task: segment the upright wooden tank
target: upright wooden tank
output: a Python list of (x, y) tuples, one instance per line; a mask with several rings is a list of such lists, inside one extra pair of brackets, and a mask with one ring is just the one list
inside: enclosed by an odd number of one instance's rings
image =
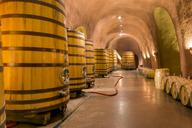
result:
[(2, 46), (1, 35), (1, 20), (0, 18), (0, 128), (5, 128), (6, 126), (5, 127), (6, 121), (5, 106), (4, 92), (3, 77), (3, 71), (2, 56), (2, 49), (1, 48), (2, 48), (1, 44)]
[[(67, 33), (64, 22), (65, 20), (65, 15), (63, 2), (59, 0), (45, 0), (41, 1), (35, 0), (4, 0), (0, 2), (0, 9), (2, 25), (2, 40), (3, 54), (4, 76), (4, 80), (6, 103), (6, 109), (8, 120), (20, 121), (46, 124), (50, 118), (50, 111), (61, 109), (65, 110), (70, 97), (69, 95), (68, 78), (68, 48), (66, 39)], [(42, 121), (40, 117), (43, 113), (47, 113), (42, 116)]]
[(134, 53), (130, 51), (127, 51), (123, 53), (122, 58), (122, 66), (121, 64), (122, 69), (130, 70), (135, 69), (136, 69), (135, 57)]
[(68, 30), (68, 38), (69, 56), (69, 68), (70, 84), (70, 91), (71, 93), (75, 92), (76, 93), (80, 93), (82, 89), (84, 89), (86, 86), (86, 66), (85, 49), (85, 37), (83, 33), (73, 30)]
[(113, 68), (113, 50), (111, 49), (107, 49), (108, 61), (108, 72), (112, 72)]
[(95, 81), (95, 62), (94, 53), (94, 49), (93, 42), (89, 40), (86, 40), (86, 63), (87, 73), (86, 80), (88, 87), (93, 86)]
[(107, 75), (108, 75), (108, 66), (107, 57), (107, 53), (106, 49), (95, 49), (95, 62), (96, 60), (95, 67), (95, 72), (97, 76), (102, 76), (103, 77)]
[(113, 62), (112, 66), (113, 70), (116, 70), (117, 69), (118, 61), (116, 52), (118, 51), (114, 50), (113, 49), (112, 56), (112, 64)]

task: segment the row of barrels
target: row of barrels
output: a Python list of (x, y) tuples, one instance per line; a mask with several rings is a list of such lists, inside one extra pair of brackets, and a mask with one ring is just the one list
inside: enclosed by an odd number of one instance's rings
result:
[(154, 79), (155, 75), (155, 70), (153, 69), (148, 68), (144, 67), (138, 67), (138, 70), (140, 74), (149, 79)]
[(129, 70), (131, 70), (136, 69), (135, 54), (131, 51), (128, 51), (124, 52), (122, 56), (121, 65), (122, 69)]
[(68, 49), (69, 67), (69, 75), (70, 79), (69, 82), (70, 92), (78, 92), (80, 93), (82, 89), (86, 88), (87, 84), (90, 86), (94, 84), (94, 64), (95, 66), (94, 53), (93, 42), (89, 40), (85, 40), (85, 36), (83, 33), (73, 30), (68, 30), (67, 35), (68, 33)]
[(155, 80), (155, 84), (156, 88), (162, 90), (169, 95), (171, 95), (173, 99), (178, 100), (180, 100), (183, 105), (192, 108), (192, 81), (188, 79), (182, 77), (176, 76), (170, 76), (169, 69), (165, 68), (163, 69), (159, 69), (153, 70), (148, 68), (140, 67), (138, 69), (139, 72), (148, 78), (153, 78)]
[(162, 79), (162, 88), (165, 92), (173, 97), (173, 99), (178, 100), (180, 100), (183, 105), (186, 106), (192, 107), (192, 81), (182, 77), (174, 76), (167, 76)]
[(155, 74), (155, 84), (156, 88), (162, 90), (167, 93), (167, 94), (172, 96), (172, 98), (176, 100), (180, 100), (183, 105), (186, 106), (192, 107), (192, 81), (188, 79), (182, 77), (176, 76), (170, 76), (169, 69), (165, 69), (167, 68), (163, 69), (156, 69)]
[(102, 76), (102, 77), (107, 75), (111, 72), (117, 69), (117, 55), (115, 50), (111, 49), (95, 49), (95, 72), (97, 76)]
[[(94, 82), (94, 53), (92, 41), (86, 40), (83, 33), (73, 30), (68, 30), (65, 26), (65, 8), (64, 3), (60, 0), (29, 1), (21, 0), (0, 0), (0, 13), (1, 33), (0, 37), (2, 52), (0, 50), (0, 127), (5, 128), (5, 118), (7, 114), (8, 120), (21, 121), (33, 115), (50, 111), (57, 109), (61, 109), (65, 110), (70, 97), (70, 92), (81, 91), (81, 89), (85, 88), (87, 82)], [(6, 115), (4, 114), (6, 109)]]

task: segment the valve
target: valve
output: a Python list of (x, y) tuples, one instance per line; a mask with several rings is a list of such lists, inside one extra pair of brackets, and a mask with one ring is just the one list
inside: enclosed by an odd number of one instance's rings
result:
[(87, 74), (87, 69), (84, 65), (82, 69), (82, 74), (85, 79)]
[(65, 85), (69, 83), (69, 70), (66, 68), (64, 68), (62, 72), (60, 74), (59, 78), (61, 83)]

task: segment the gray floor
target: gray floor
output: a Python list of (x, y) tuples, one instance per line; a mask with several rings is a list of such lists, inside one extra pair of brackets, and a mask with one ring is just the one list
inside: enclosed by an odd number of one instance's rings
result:
[[(183, 107), (179, 102), (175, 101), (169, 96), (164, 93), (164, 92), (156, 90), (154, 86), (154, 82), (151, 80), (146, 80), (135, 72), (133, 71), (129, 72), (125, 71), (118, 71), (113, 74), (123, 75), (123, 76), (127, 77), (119, 82), (119, 95), (112, 97), (108, 97), (96, 95), (92, 95), (81, 105), (79, 109), (70, 116), (61, 126), (61, 128), (192, 128), (192, 110), (188, 108)], [(118, 78), (107, 78), (105, 79), (101, 79), (97, 80), (97, 87), (100, 88), (104, 87), (111, 88), (117, 79)]]

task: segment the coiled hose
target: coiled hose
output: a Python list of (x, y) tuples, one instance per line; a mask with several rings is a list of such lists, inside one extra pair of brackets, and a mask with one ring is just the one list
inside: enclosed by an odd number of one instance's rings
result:
[[(105, 96), (116, 96), (118, 93), (118, 84), (120, 80), (124, 78), (123, 76), (119, 76), (113, 75), (110, 77), (118, 77), (119, 78), (115, 84), (114, 85), (115, 92), (111, 94), (108, 94), (96, 91), (91, 91), (87, 93), (91, 93)], [(79, 104), (77, 106), (72, 112), (69, 113), (71, 114), (69, 114), (62, 119), (58, 124), (53, 127), (54, 128), (60, 128), (60, 125), (69, 117), (76, 111), (77, 111), (77, 109), (86, 101), (84, 101)]]
[[(84, 93), (93, 93), (93, 94), (103, 95), (103, 96), (116, 96), (118, 94), (118, 84), (120, 80), (124, 78), (123, 76), (116, 76), (116, 75), (112, 75), (111, 77), (118, 77), (119, 79), (117, 81), (114, 85), (115, 92), (111, 94), (107, 94), (107, 93), (99, 92), (99, 91), (89, 91)], [(110, 78), (110, 77), (109, 77)]]

